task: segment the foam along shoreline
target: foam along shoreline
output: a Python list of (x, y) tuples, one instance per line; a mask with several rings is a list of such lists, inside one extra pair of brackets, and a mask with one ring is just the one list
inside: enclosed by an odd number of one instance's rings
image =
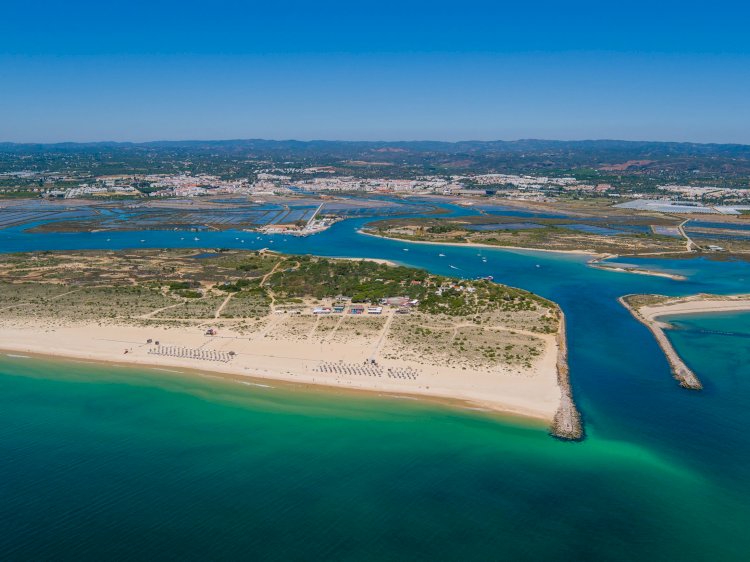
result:
[[(464, 370), (459, 367), (424, 363), (420, 364), (398, 359), (378, 359), (381, 376), (363, 376), (362, 366), (372, 353), (372, 345), (358, 345), (354, 342), (327, 343), (283, 340), (279, 338), (265, 338), (259, 333), (248, 338), (223, 327), (219, 336), (206, 336), (205, 326), (175, 327), (134, 325), (90, 322), (51, 324), (41, 320), (0, 320), (0, 348), (11, 353), (28, 353), (72, 359), (161, 368), (179, 368), (232, 376), (325, 386), (395, 395), (427, 397), (460, 402), (484, 409), (552, 424), (562, 401), (557, 372), (558, 346), (553, 334), (538, 334), (544, 345), (544, 351), (531, 368), (518, 372), (502, 366), (492, 372)], [(178, 350), (173, 354), (154, 352), (156, 340), (162, 349)], [(335, 365), (334, 369), (325, 370), (324, 365)], [(419, 369), (419, 376), (410, 376)]]

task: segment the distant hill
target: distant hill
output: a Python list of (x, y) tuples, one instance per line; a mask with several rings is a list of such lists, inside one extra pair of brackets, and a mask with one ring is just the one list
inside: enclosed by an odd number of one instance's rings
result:
[(504, 170), (518, 172), (593, 170), (608, 174), (643, 174), (667, 176), (671, 173), (681, 175), (695, 173), (733, 177), (750, 175), (750, 145), (604, 140), (564, 141), (529, 139), (510, 141), (469, 141), (451, 142), (429, 141), (308, 141), (286, 140), (240, 139), (211, 141), (194, 140), (178, 141), (158, 141), (141, 143), (117, 142), (35, 144), (0, 143), (0, 159), (23, 155), (34, 156), (49, 162), (67, 155), (76, 155), (76, 159), (101, 161), (116, 160), (126, 162), (198, 158), (223, 160), (266, 159), (276, 162), (286, 161), (309, 164), (346, 166), (346, 162), (356, 162), (357, 167), (387, 163), (425, 173), (454, 173)]
[(632, 154), (635, 161), (650, 156), (683, 155), (750, 155), (750, 145), (732, 144), (710, 144), (679, 142), (600, 140), (567, 141), (553, 140), (525, 139), (510, 141), (461, 141), (455, 142), (433, 141), (356, 141), (235, 139), (231, 140), (207, 140), (153, 141), (140, 143), (124, 142), (101, 142), (81, 143), (69, 142), (45, 144), (41, 143), (18, 143), (0, 142), (0, 150), (20, 152), (51, 151), (79, 151), (125, 149), (148, 149), (216, 150), (223, 151), (302, 152), (346, 155), (371, 151), (381, 154), (399, 155), (405, 152), (458, 154), (465, 153), (516, 153), (521, 152), (558, 154), (562, 153), (619, 154), (625, 153)]

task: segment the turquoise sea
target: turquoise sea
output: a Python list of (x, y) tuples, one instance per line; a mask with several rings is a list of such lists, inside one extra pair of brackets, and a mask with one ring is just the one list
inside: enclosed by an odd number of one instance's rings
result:
[(385, 258), (444, 274), (471, 277), (493, 275), (496, 280), (533, 291), (561, 303), (568, 321), (571, 374), (576, 400), (585, 417), (586, 439), (576, 444), (550, 438), (544, 428), (428, 402), (281, 387), (253, 386), (202, 376), (0, 355), (0, 558), (9, 560), (84, 559), (425, 560), (747, 560), (750, 549), (750, 389), (750, 313), (673, 317), (672, 341), (706, 386), (702, 393), (679, 389), (650, 333), (617, 304), (616, 296), (641, 292), (672, 294), (748, 292), (750, 264), (737, 261), (627, 259), (631, 263), (687, 275), (683, 282), (589, 268), (584, 256), (410, 244), (357, 234), (364, 218), (340, 222), (327, 232), (307, 238), (259, 237), (243, 232), (190, 233), (164, 232), (32, 234), (20, 229), (0, 230), (0, 249), (6, 252), (41, 249), (153, 247), (268, 247), (289, 252)]

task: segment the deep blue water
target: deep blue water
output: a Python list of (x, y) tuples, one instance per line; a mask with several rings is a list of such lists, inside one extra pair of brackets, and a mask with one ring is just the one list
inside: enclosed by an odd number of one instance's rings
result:
[[(739, 261), (713, 261), (703, 258), (668, 260), (627, 258), (631, 264), (687, 275), (687, 282), (588, 268), (586, 256), (527, 251), (416, 244), (361, 235), (358, 230), (368, 219), (351, 219), (313, 237), (268, 236), (232, 231), (195, 233), (164, 231), (32, 234), (15, 227), (2, 231), (1, 247), (4, 252), (67, 249), (115, 249), (139, 247), (268, 248), (285, 252), (333, 256), (383, 258), (447, 275), (471, 278), (492, 275), (496, 281), (527, 289), (560, 303), (567, 317), (571, 374), (575, 396), (586, 422), (587, 440), (580, 444), (560, 443), (546, 437), (533, 445), (514, 445), (512, 425), (501, 431), (480, 472), (476, 446), (470, 452), (448, 446), (449, 458), (442, 458), (435, 448), (417, 462), (421, 471), (431, 463), (467, 463), (468, 468), (452, 477), (471, 480), (481, 474), (484, 489), (473, 487), (464, 501), (442, 488), (467, 490), (465, 481), (459, 484), (438, 470), (423, 493), (436, 495), (432, 510), (447, 510), (455, 520), (475, 522), (457, 535), (450, 532), (450, 520), (411, 521), (407, 515), (392, 515), (396, 535), (413, 536), (422, 550), (409, 548), (409, 538), (395, 540), (390, 548), (374, 547), (372, 559), (420, 558), (419, 553), (432, 553), (428, 558), (454, 559), (460, 555), (440, 538), (449, 536), (451, 545), (465, 537), (470, 559), (524, 558), (595, 559), (745, 559), (750, 549), (750, 537), (742, 530), (750, 521), (750, 363), (732, 359), (733, 349), (747, 350), (748, 314), (710, 324), (685, 321), (671, 337), (707, 387), (702, 393), (681, 390), (671, 377), (666, 361), (651, 335), (618, 304), (617, 297), (629, 293), (689, 294), (747, 292), (750, 285), (750, 263)], [(345, 514), (326, 517), (316, 513), (331, 534), (331, 524), (363, 538), (365, 530), (353, 528)], [(382, 481), (361, 482), (347, 492), (366, 501), (377, 501), (367, 486), (382, 490)], [(513, 513), (526, 525), (530, 524), (529, 508), (538, 516), (541, 534), (529, 534), (527, 527), (513, 529)], [(265, 506), (275, 517), (301, 509), (297, 503)], [(340, 549), (314, 549), (314, 538), (308, 537), (314, 557), (335, 558)], [(396, 458), (387, 457), (385, 472), (397, 480)], [(508, 466), (501, 468), (503, 439), (509, 444)], [(422, 518), (428, 513), (422, 496), (413, 505)], [(284, 446), (277, 452), (294, 464), (294, 451)], [(531, 544), (548, 535), (553, 549)], [(652, 473), (630, 464), (636, 460), (654, 467)], [(185, 522), (169, 532), (188, 533), (191, 526)], [(617, 550), (606, 555), (603, 544), (611, 544)], [(35, 459), (42, 464), (47, 457), (40, 450)], [(494, 462), (498, 482), (488, 475)], [(429, 550), (429, 536), (441, 549)], [(455, 216), (467, 210), (446, 207)], [(398, 501), (386, 502), (389, 510), (397, 509)], [(490, 550), (477, 548), (483, 537)], [(409, 475), (409, 485), (418, 486), (417, 479)], [(345, 490), (321, 488), (334, 495)], [(240, 517), (244, 508), (236, 505), (235, 512)], [(127, 454), (104, 450), (103, 455)], [(210, 455), (211, 443), (201, 445)], [(318, 523), (298, 521), (319, 529)], [(402, 444), (417, 446), (406, 437)], [(0, 517), (13, 517), (1, 509)], [(587, 526), (582, 536), (578, 524)]]

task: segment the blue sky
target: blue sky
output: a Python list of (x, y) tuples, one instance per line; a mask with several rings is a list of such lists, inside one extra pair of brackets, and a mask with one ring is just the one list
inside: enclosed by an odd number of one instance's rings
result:
[(222, 0), (69, 2), (3, 0), (0, 33), (0, 141), (35, 142), (117, 140), (261, 138), (408, 140), (425, 139), (607, 138), (750, 143), (750, 41), (747, 26), (750, 9), (738, 3), (644, 2), (474, 2), (243, 2)]

